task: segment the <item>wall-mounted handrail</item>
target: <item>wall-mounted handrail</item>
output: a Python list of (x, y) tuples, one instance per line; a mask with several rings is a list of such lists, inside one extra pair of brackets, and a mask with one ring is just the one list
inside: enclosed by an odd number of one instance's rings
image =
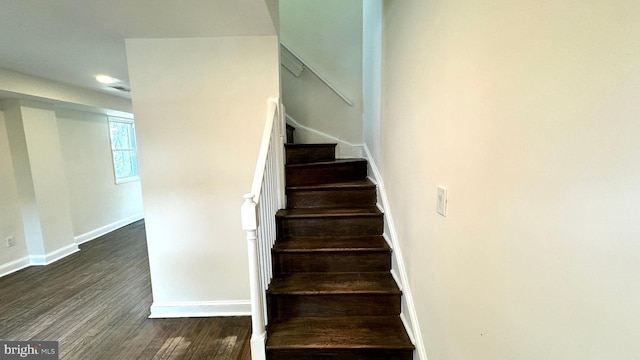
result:
[(246, 237), (248, 244), (249, 272), (252, 320), (251, 352), (253, 360), (266, 360), (266, 290), (272, 276), (271, 249), (275, 242), (276, 233), (275, 224), (275, 214), (277, 210), (284, 207), (284, 119), (282, 106), (278, 99), (269, 99), (265, 125), (252, 185), (250, 193), (244, 195), (244, 202), (241, 207), (242, 228), (246, 231)]
[(337, 95), (346, 103), (350, 106), (354, 106), (353, 105), (352, 101), (348, 98), (327, 80), (314, 69), (310, 66), (309, 66), (307, 62), (294, 52), (287, 46), (284, 43), (280, 42), (281, 47), (285, 49), (289, 53), (302, 64), (303, 68), (308, 70), (312, 73), (319, 79)]

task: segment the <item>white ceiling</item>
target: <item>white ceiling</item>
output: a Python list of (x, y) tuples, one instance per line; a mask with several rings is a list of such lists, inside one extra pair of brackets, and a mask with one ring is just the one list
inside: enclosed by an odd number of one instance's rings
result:
[(0, 0), (0, 68), (47, 79), (127, 97), (128, 94), (111, 90), (95, 81), (95, 75), (104, 73), (128, 83), (128, 78), (124, 38), (158, 38), (273, 35), (275, 31), (264, 0)]

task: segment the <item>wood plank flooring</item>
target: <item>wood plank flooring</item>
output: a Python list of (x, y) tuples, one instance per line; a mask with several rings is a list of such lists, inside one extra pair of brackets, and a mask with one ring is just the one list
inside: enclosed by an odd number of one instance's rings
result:
[(199, 359), (242, 360), (250, 359), (250, 317), (163, 319), (148, 319), (149, 310), (152, 300), (146, 243), (143, 220), (80, 246), (81, 251), (46, 267), (31, 267), (0, 279), (0, 340), (48, 340), (59, 341), (60, 359)]

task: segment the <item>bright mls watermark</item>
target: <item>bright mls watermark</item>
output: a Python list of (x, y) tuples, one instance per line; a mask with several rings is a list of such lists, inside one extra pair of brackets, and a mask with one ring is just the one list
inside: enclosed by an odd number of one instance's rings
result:
[(0, 360), (16, 360), (20, 359), (39, 360), (59, 360), (58, 341), (4, 341), (0, 340)]

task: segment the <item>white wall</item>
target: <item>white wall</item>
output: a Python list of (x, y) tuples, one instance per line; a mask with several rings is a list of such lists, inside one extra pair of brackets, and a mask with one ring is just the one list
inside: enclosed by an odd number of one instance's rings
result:
[[(21, 267), (28, 264), (28, 252), (23, 230), (20, 206), (11, 156), (8, 136), (5, 124), (4, 112), (0, 112), (0, 200), (0, 242), (0, 276), (16, 267)], [(7, 249), (5, 239), (13, 236), (16, 242), (16, 246)]]
[[(0, 276), (30, 265), (45, 265), (77, 251), (77, 243), (88, 241), (142, 217), (142, 205), (139, 182), (115, 185), (111, 157), (107, 116), (101, 113), (110, 111), (89, 112), (73, 110), (48, 103), (14, 99), (3, 101), (2, 120), (0, 124), (0, 158), (2, 193), (0, 232), (2, 243), (0, 247)], [(16, 237), (16, 247), (7, 248), (5, 239), (10, 236)]]
[(380, 124), (382, 73), (382, 0), (368, 0), (363, 2), (363, 43), (362, 47), (363, 87), (363, 137), (372, 157), (376, 162), (379, 160)]
[[(280, 0), (280, 33), (282, 42), (302, 58), (348, 98), (354, 103), (351, 107), (344, 102), (315, 76), (306, 69), (298, 79), (284, 69), (282, 74), (283, 100), (288, 114), (301, 124), (354, 144), (362, 144), (362, 1), (328, 0), (324, 1), (306, 0)], [(296, 130), (296, 135), (303, 136), (304, 129)]]
[(98, 113), (57, 108), (56, 113), (64, 169), (68, 185), (74, 236), (78, 242), (84, 242), (120, 226), (125, 225), (143, 216), (142, 197), (139, 181), (117, 184), (115, 183), (109, 132), (108, 116)]
[(280, 18), (279, 11), (279, 4), (280, 0), (264, 0), (272, 20), (272, 21), (275, 31), (274, 35), (278, 33), (279, 33), (280, 23), (279, 16)]
[[(640, 56), (637, 40), (640, 29), (638, 2), (632, 0), (541, 2), (501, 2), (404, 0), (384, 2), (383, 101), (379, 150), (381, 167), (406, 264), (429, 360), (464, 359), (634, 359), (640, 351), (640, 345), (635, 335), (640, 332), (640, 273), (639, 258), (640, 168)], [(448, 217), (444, 218), (435, 213), (436, 185), (449, 187)]]
[(63, 168), (55, 114), (49, 105), (14, 100), (4, 102), (6, 128), (9, 140), (9, 149), (16, 181), (25, 238), (31, 264), (44, 265), (79, 250), (74, 240), (66, 180)]
[(249, 295), (246, 235), (241, 229), (239, 210), (243, 196), (250, 188), (267, 110), (267, 98), (279, 96), (278, 41), (276, 36), (256, 37), (221, 37), (215, 38), (127, 40), (127, 53), (137, 127), (141, 176), (154, 303), (151, 316), (183, 316), (249, 313)]
[(67, 185), (63, 165), (55, 114), (51, 109), (21, 106), (23, 124), (29, 157), (29, 161), (36, 200), (39, 212), (40, 226), (43, 234), (45, 254), (58, 250), (71, 245), (75, 245), (73, 238), (73, 234)]
[(11, 158), (11, 163), (13, 167), (12, 171), (15, 178), (20, 209), (20, 216), (24, 233), (25, 244), (28, 250), (29, 254), (42, 255), (45, 253), (39, 215), (33, 182), (24, 127), (23, 127), (21, 107), (19, 101), (3, 101), (3, 106), (5, 117), (5, 123), (9, 146), (8, 153)]

